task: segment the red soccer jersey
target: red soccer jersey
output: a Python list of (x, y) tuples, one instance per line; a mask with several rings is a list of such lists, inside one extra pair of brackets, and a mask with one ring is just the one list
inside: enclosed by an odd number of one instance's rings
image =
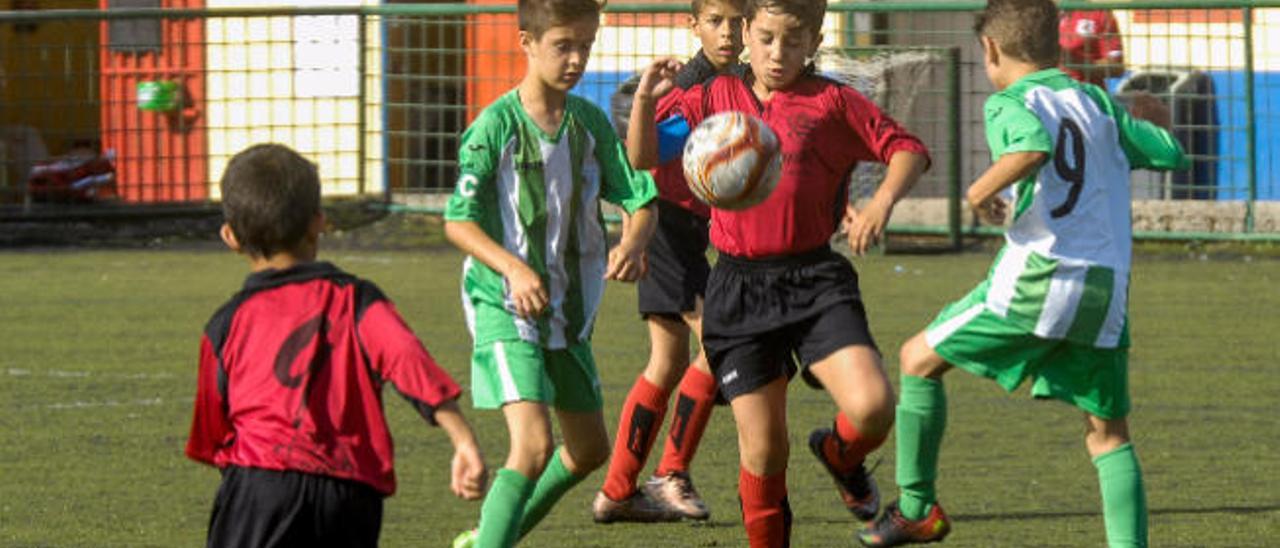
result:
[(362, 482), (389, 496), (395, 491), (392, 441), (383, 413), (381, 394), (383, 383), (390, 382), (432, 424), (435, 407), (460, 395), (459, 386), (436, 363), (376, 286), (341, 271), (327, 263), (310, 263), (282, 271), (270, 270), (249, 275), (243, 289), (213, 315), (202, 338), (194, 417), (186, 452), (190, 458), (221, 468), (229, 465), (318, 474)]
[(1087, 75), (1082, 69), (1104, 61), (1123, 62), (1123, 45), (1116, 20), (1110, 11), (1102, 10), (1064, 12), (1060, 20), (1059, 27), (1059, 40), (1063, 59), (1062, 70), (1078, 80), (1105, 88), (1105, 77), (1101, 71), (1089, 71)]
[(750, 258), (795, 254), (826, 246), (844, 214), (850, 176), (859, 161), (887, 162), (897, 152), (904, 151), (927, 155), (926, 146), (852, 88), (816, 75), (804, 75), (786, 89), (775, 91), (769, 101), (762, 103), (751, 89), (749, 68), (744, 67), (683, 92), (673, 112), (685, 117), (690, 127), (695, 127), (708, 116), (723, 111), (739, 111), (759, 116), (778, 136), (783, 157), (782, 172), (777, 187), (763, 203), (742, 211), (712, 209), (711, 242), (720, 252)]

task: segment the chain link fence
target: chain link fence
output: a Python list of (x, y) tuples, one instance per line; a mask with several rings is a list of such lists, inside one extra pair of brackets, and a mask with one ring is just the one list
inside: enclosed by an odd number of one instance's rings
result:
[[(525, 71), (512, 2), (261, 8), (212, 7), (216, 0), (84, 0), (92, 10), (0, 11), (0, 217), (78, 215), (86, 211), (210, 205), (218, 201), (217, 180), (230, 155), (256, 141), (286, 142), (318, 163), (326, 196), (371, 199), (435, 211), (454, 184), (458, 136), (481, 109), (517, 83)], [(1104, 86), (1124, 102), (1148, 93), (1168, 107), (1175, 134), (1195, 160), (1192, 170), (1170, 174), (1134, 172), (1135, 228), (1140, 236), (1280, 240), (1280, 2), (1219, 2), (1210, 7), (1174, 0), (1165, 2), (1063, 3), (1064, 66)], [(981, 107), (991, 92), (972, 25), (978, 2), (830, 4), (817, 64), (820, 72), (857, 88), (927, 142), (935, 165), (895, 214), (896, 231), (949, 235), (957, 243), (963, 233), (980, 231), (959, 200), (960, 191), (990, 164)], [(575, 91), (609, 112), (619, 86), (650, 61), (661, 56), (689, 57), (699, 46), (689, 28), (688, 2), (609, 5), (585, 76)], [(855, 198), (874, 191), (880, 172), (867, 166), (852, 176)]]

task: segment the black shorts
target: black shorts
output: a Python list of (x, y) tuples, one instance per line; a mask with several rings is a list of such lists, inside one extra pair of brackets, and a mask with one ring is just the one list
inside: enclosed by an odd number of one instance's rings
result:
[(315, 546), (338, 547), (377, 547), (383, 511), (383, 495), (368, 485), (353, 481), (292, 471), (280, 471), (230, 466), (223, 470), (223, 479), (216, 496), (208, 531), (207, 547)]
[[(729, 400), (759, 388), (780, 377), (794, 375), (796, 363), (803, 369), (841, 349), (850, 346), (875, 346), (860, 296), (857, 276), (848, 260), (827, 247), (801, 254), (761, 260), (745, 259), (721, 254), (710, 275), (703, 317), (703, 345), (723, 396)], [(816, 382), (805, 373), (810, 385)]]
[(709, 243), (708, 220), (672, 203), (658, 200), (658, 225), (647, 249), (649, 269), (647, 275), (639, 280), (637, 289), (639, 310), (642, 316), (655, 315), (679, 319), (683, 313), (696, 310), (696, 300), (704, 295), (710, 268), (706, 255)]

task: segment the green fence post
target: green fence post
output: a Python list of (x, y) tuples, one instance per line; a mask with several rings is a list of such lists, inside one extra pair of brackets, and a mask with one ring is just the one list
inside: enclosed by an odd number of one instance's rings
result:
[(1256, 149), (1257, 125), (1255, 98), (1254, 49), (1253, 36), (1253, 12), (1251, 7), (1245, 6), (1243, 10), (1243, 25), (1246, 114), (1246, 142), (1247, 178), (1248, 185), (1244, 226), (1244, 233), (1252, 233), (1254, 229), (1254, 211), (1257, 198), (1257, 179), (1258, 171)]
[(959, 47), (950, 47), (948, 51), (948, 71), (947, 82), (949, 99), (951, 104), (951, 114), (948, 118), (948, 131), (950, 135), (951, 147), (949, 158), (950, 182), (948, 193), (948, 221), (952, 248), (958, 251), (963, 247), (961, 192), (963, 184), (961, 146), (962, 134), (960, 118), (961, 109), (960, 76), (961, 55)]

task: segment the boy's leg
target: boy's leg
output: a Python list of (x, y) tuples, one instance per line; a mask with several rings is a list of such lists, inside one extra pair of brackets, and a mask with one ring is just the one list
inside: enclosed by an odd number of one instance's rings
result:
[(1141, 469), (1133, 447), (1129, 440), (1126, 418), (1106, 419), (1086, 414), (1086, 446), (1098, 473), (1108, 545), (1113, 548), (1144, 547), (1148, 545), (1147, 510)]
[(740, 456), (739, 497), (749, 544), (753, 548), (788, 546), (790, 537), (791, 513), (787, 497), (786, 472), (789, 450), (786, 420), (786, 398), (787, 378), (782, 376), (755, 390), (734, 398), (731, 405), (737, 425)]
[(525, 504), (519, 537), (523, 537), (539, 523), (562, 496), (605, 462), (609, 455), (609, 444), (602, 411), (582, 412), (556, 410), (564, 441), (564, 445), (556, 452), (551, 461), (539, 478), (531, 496)]
[(947, 404), (942, 377), (950, 368), (943, 358), (929, 347), (923, 331), (904, 344), (900, 353), (901, 383), (900, 401), (897, 410), (897, 457), (896, 479), (901, 491), (899, 508), (907, 519), (918, 520), (928, 515), (931, 506), (936, 500), (936, 483), (938, 459), (942, 439), (945, 433), (947, 414)]
[[(655, 496), (667, 504), (680, 510), (686, 517), (694, 519), (708, 519), (709, 513), (706, 504), (694, 488), (689, 472), (689, 468), (698, 448), (716, 401), (717, 387), (704, 352), (700, 350), (696, 359), (686, 369), (678, 390), (662, 458), (649, 485)], [(696, 335), (701, 333), (701, 299), (696, 311), (684, 315), (685, 322)]]
[(513, 545), (518, 538), (526, 504), (534, 490), (534, 478), (539, 478), (554, 450), (549, 416), (546, 405), (539, 402), (521, 401), (504, 405), (503, 410), (510, 437), (510, 452), (504, 467), (495, 474), (493, 483), (482, 505), (480, 521), (476, 537), (476, 548), (505, 548)]
[(879, 511), (879, 496), (874, 483), (864, 466), (865, 457), (884, 442), (893, 424), (893, 390), (883, 370), (878, 352), (871, 345), (845, 346), (809, 367), (810, 371), (821, 383), (832, 397), (839, 409), (832, 429), (818, 429), (810, 436), (810, 447), (836, 480), (847, 507), (861, 520), (872, 520)]
[(647, 459), (653, 444), (659, 434), (666, 411), (670, 393), (687, 363), (688, 355), (688, 329), (684, 324), (670, 318), (650, 314), (647, 321), (651, 344), (649, 361), (642, 375), (637, 378), (624, 403), (620, 416), (615, 444), (602, 490), (612, 501), (624, 501), (636, 493), (636, 480)]

